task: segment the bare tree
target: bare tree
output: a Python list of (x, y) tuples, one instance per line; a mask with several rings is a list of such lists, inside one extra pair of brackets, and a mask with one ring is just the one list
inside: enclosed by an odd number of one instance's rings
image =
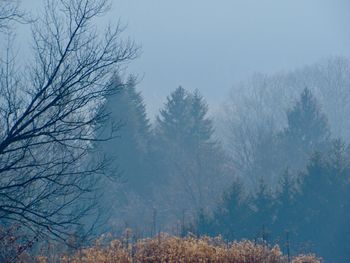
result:
[(29, 20), (25, 17), (25, 13), (20, 9), (19, 5), (19, 1), (13, 0), (0, 0), (0, 31), (4, 31), (11, 28), (11, 23), (16, 22), (24, 22)]
[(284, 96), (284, 90), (280, 86), (278, 76), (273, 78), (260, 74), (255, 74), (252, 78), (245, 82), (240, 83), (233, 87), (229, 99), (223, 109), (222, 115), (220, 116), (219, 123), (221, 123), (220, 131), (224, 139), (225, 146), (232, 159), (232, 163), (234, 168), (246, 181), (250, 187), (253, 187), (256, 181), (256, 174), (265, 169), (264, 165), (269, 164), (264, 160), (260, 160), (261, 157), (265, 157), (272, 145), (268, 144), (272, 142), (276, 132), (285, 126), (285, 112), (280, 110), (288, 103), (288, 99)]
[[(5, 56), (1, 63), (0, 82), (0, 223), (7, 223), (19, 222), (37, 234), (50, 234), (59, 237), (68, 233), (68, 227), (77, 223), (79, 218), (90, 208), (77, 206), (84, 196), (91, 191), (96, 176), (102, 172), (105, 164), (102, 160), (92, 163), (89, 153), (96, 138), (95, 134), (101, 126), (101, 122), (108, 116), (96, 110), (106, 95), (117, 91), (114, 86), (106, 85), (112, 73), (137, 56), (138, 49), (132, 41), (122, 39), (123, 29), (118, 22), (117, 28), (108, 27), (104, 34), (100, 35), (94, 25), (95, 19), (106, 12), (109, 8), (107, 0), (64, 0), (54, 1), (48, 0), (43, 15), (33, 24), (33, 48), (34, 60), (22, 71), (17, 70), (10, 56)], [(15, 17), (16, 8), (8, 11), (8, 21)]]

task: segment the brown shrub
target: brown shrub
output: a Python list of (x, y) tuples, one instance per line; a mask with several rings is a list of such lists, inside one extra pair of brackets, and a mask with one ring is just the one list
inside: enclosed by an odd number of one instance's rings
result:
[(322, 261), (322, 260), (318, 258), (314, 255), (300, 255), (302, 256), (298, 256), (294, 259), (293, 259), (292, 263), (321, 263)]
[[(157, 262), (196, 263), (202, 262), (213, 263), (287, 263), (287, 259), (282, 254), (278, 246), (270, 247), (263, 244), (255, 244), (250, 241), (245, 241), (230, 243), (225, 243), (219, 238), (207, 238), (209, 237), (198, 238), (190, 237), (182, 238), (165, 235), (164, 234), (152, 239), (143, 239), (138, 241), (133, 244), (129, 242), (126, 243), (121, 240), (112, 240), (108, 246), (102, 246), (99, 242), (93, 247), (80, 250), (79, 252), (71, 256), (64, 256), (61, 260), (62, 263), (97, 263), (101, 262), (106, 263), (155, 263)], [(297, 256), (291, 263), (320, 263), (321, 261), (312, 255)]]

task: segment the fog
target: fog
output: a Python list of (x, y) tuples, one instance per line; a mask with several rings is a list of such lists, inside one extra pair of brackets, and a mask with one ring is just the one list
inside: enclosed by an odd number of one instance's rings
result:
[[(137, 0), (113, 0), (111, 12), (100, 23), (114, 22), (118, 19), (127, 26), (126, 34), (142, 46), (142, 55), (130, 65), (130, 72), (137, 73), (142, 80), (139, 86), (146, 100), (148, 111), (153, 118), (169, 92), (180, 85), (190, 90), (199, 89), (207, 99), (213, 111), (218, 109), (218, 105), (223, 102), (232, 85), (256, 72), (270, 73), (292, 69), (312, 63), (329, 56), (350, 55), (350, 35), (348, 27), (349, 23), (350, 2), (343, 0), (288, 0), (284, 1), (270, 0), (263, 1), (255, 0), (188, 1), (184, 0), (173, 1), (151, 0), (147, 1)], [(22, 2), (28, 9), (35, 9), (43, 4), (41, 0), (31, 0)]]
[(350, 35), (348, 31), (350, 5), (348, 1), (313, 0), (309, 1), (298, 0), (279, 1), (237, 0), (231, 1), (227, 0), (219, 1), (153, 1), (120, 1), (115, 1), (114, 9), (129, 26), (128, 31), (143, 47), (143, 54), (137, 62), (133, 65), (133, 69), (144, 77), (141, 86), (150, 111), (154, 113), (162, 102), (169, 91), (177, 85), (182, 85), (189, 89), (200, 89), (208, 99), (210, 104), (214, 107), (223, 100), (224, 96), (234, 83), (245, 78), (255, 72), (264, 72), (269, 73), (282, 70), (292, 69), (299, 66), (315, 62), (319, 59), (331, 55), (349, 55)]
[(210, 262), (237, 262), (296, 263), (301, 262), (320, 263), (320, 256), (327, 262), (349, 262), (350, 216), (350, 43), (349, 21), (350, 2), (346, 0), (227, 0), (217, 1), (181, 0), (175, 1), (153, 0), (46, 0), (16, 1), (0, 0), (0, 262), (114, 262), (163, 262), (165, 258), (172, 258), (172, 262), (215, 259)]

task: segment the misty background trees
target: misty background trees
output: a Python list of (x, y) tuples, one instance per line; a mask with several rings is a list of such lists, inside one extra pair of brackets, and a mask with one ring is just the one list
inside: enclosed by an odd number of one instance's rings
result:
[[(244, 95), (248, 88), (232, 94), (220, 115), (214, 119), (208, 113), (208, 106), (198, 90), (190, 91), (182, 87), (176, 88), (167, 98), (163, 107), (154, 120), (147, 117), (141, 95), (125, 96), (122, 92), (115, 95), (114, 101), (127, 98), (134, 110), (140, 107), (138, 118), (130, 118), (124, 128), (128, 134), (114, 139), (113, 146), (108, 141), (106, 151), (113, 153), (123, 181), (116, 190), (120, 194), (125, 189), (124, 199), (120, 198), (110, 222), (116, 232), (130, 226), (139, 236), (149, 236), (161, 231), (182, 235), (188, 231), (200, 235), (221, 235), (230, 240), (248, 238), (260, 242), (278, 242), (286, 253), (294, 254), (300, 252), (313, 251), (327, 258), (335, 258), (335, 254), (339, 255), (339, 260), (346, 260), (347, 245), (338, 246), (339, 240), (348, 240), (344, 230), (349, 222), (347, 215), (348, 207), (347, 201), (349, 176), (348, 169), (349, 154), (347, 137), (338, 132), (345, 124), (329, 120), (334, 109), (329, 113), (324, 105), (325, 87), (300, 84), (296, 93), (296, 84), (290, 86), (288, 81), (294, 73), (301, 77), (313, 68), (329, 68), (324, 64), (334, 65), (338, 62), (346, 75), (345, 58), (333, 58), (294, 72), (264, 77), (271, 81), (277, 78), (286, 78), (286, 84), (270, 85), (254, 81), (256, 88), (251, 90), (258, 93), (261, 86), (270, 93), (261, 92), (259, 96)], [(143, 142), (137, 147), (131, 147), (135, 161), (124, 160), (129, 150), (120, 150), (127, 141), (129, 145), (136, 145), (139, 140)], [(133, 115), (127, 107), (113, 121), (126, 119)], [(124, 92), (131, 89), (135, 95), (135, 86), (130, 89), (130, 80), (125, 77)], [(342, 93), (347, 93), (344, 79)], [(333, 79), (332, 73), (328, 73), (327, 78)], [(140, 155), (145, 162), (138, 162)], [(345, 103), (336, 107), (345, 108)], [(137, 119), (140, 126), (133, 123)], [(327, 88), (332, 90), (333, 84)]]

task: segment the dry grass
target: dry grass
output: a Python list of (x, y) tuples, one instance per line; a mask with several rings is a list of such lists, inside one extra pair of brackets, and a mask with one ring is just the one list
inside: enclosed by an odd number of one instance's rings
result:
[[(107, 245), (103, 245), (98, 241), (95, 246), (78, 251), (75, 255), (61, 257), (61, 263), (146, 263), (165, 262), (190, 263), (194, 262), (221, 263), (286, 263), (289, 261), (282, 254), (278, 246), (272, 247), (256, 244), (250, 241), (244, 241), (227, 244), (219, 238), (200, 238), (190, 237), (182, 238), (165, 235), (164, 234), (152, 239), (144, 239), (131, 243), (124, 240), (113, 240)], [(322, 261), (311, 255), (299, 256), (290, 261), (293, 263), (319, 263)], [(37, 261), (43, 263), (48, 261), (43, 257)]]

